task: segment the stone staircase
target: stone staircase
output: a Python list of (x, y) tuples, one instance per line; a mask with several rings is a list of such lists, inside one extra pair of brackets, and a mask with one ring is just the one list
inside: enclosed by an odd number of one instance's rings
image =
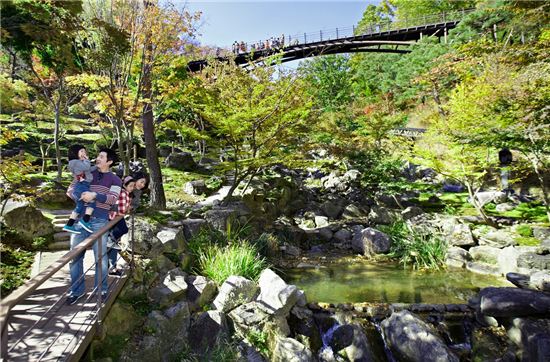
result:
[(53, 215), (52, 223), (54, 227), (54, 241), (48, 246), (49, 250), (55, 251), (62, 250), (69, 250), (70, 244), (70, 233), (66, 232), (62, 230), (63, 226), (67, 223), (72, 210), (47, 210), (46, 212)]

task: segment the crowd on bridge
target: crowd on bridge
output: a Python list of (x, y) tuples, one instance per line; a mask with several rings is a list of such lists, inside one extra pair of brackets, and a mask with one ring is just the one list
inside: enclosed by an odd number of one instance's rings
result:
[[(281, 49), (285, 47), (285, 35), (283, 34), (279, 37), (272, 37), (263, 41), (259, 41), (255, 43), (249, 44), (242, 41), (241, 42), (235, 41), (232, 45), (232, 50), (233, 54), (237, 55), (256, 51), (273, 50), (277, 50)], [(286, 45), (297, 45), (299, 42), (297, 38), (292, 42), (291, 42), (289, 37)]]

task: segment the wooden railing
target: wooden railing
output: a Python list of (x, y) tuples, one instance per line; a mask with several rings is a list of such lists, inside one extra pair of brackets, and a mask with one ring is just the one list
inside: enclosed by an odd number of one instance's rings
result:
[[(53, 275), (70, 262), (93, 245), (96, 241), (98, 242), (97, 263), (97, 271), (98, 289), (100, 289), (102, 280), (108, 276), (102, 276), (102, 264), (103, 260), (102, 249), (102, 241), (100, 237), (111, 229), (124, 216), (117, 216), (98, 231), (86, 238), (77, 246), (68, 252), (43, 271), (28, 281), (22, 286), (9, 295), (0, 302), (0, 319), (1, 357), (3, 361), (8, 361), (8, 352), (9, 348), (8, 333), (8, 325), (12, 309), (23, 301), (42, 285), (50, 279)], [(101, 293), (97, 292), (97, 308), (100, 309), (102, 305)]]

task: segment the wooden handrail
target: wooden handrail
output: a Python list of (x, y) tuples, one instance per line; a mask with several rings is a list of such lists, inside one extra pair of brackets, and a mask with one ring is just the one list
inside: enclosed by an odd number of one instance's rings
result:
[(8, 333), (7, 328), (9, 315), (12, 308), (16, 305), (23, 299), (28, 296), (64, 266), (86, 250), (89, 247), (101, 236), (108, 231), (119, 221), (124, 217), (122, 216), (117, 216), (99, 230), (85, 239), (77, 246), (68, 252), (47, 268), (21, 286), (0, 302), (0, 337), (2, 345), (2, 355), (3, 359), (7, 353), (7, 343)]

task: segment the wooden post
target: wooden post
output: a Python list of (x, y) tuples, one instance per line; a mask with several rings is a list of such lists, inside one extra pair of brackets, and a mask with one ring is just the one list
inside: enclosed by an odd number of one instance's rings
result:
[(447, 36), (448, 32), (446, 31), (448, 31), (446, 25), (444, 28), (444, 43), (447, 44)]
[(423, 34), (424, 33), (420, 32), (420, 40), (424, 39), (423, 38)]
[(336, 39), (340, 38), (339, 37), (338, 27), (337, 29), (336, 27)]
[(304, 44), (307, 43), (307, 36), (305, 32), (304, 35)]
[(498, 38), (497, 37), (497, 26), (495, 23), (493, 26), (493, 34), (495, 42), (497, 42)]
[(320, 41), (322, 41), (323, 40), (322, 31), (321, 29), (320, 31)]

